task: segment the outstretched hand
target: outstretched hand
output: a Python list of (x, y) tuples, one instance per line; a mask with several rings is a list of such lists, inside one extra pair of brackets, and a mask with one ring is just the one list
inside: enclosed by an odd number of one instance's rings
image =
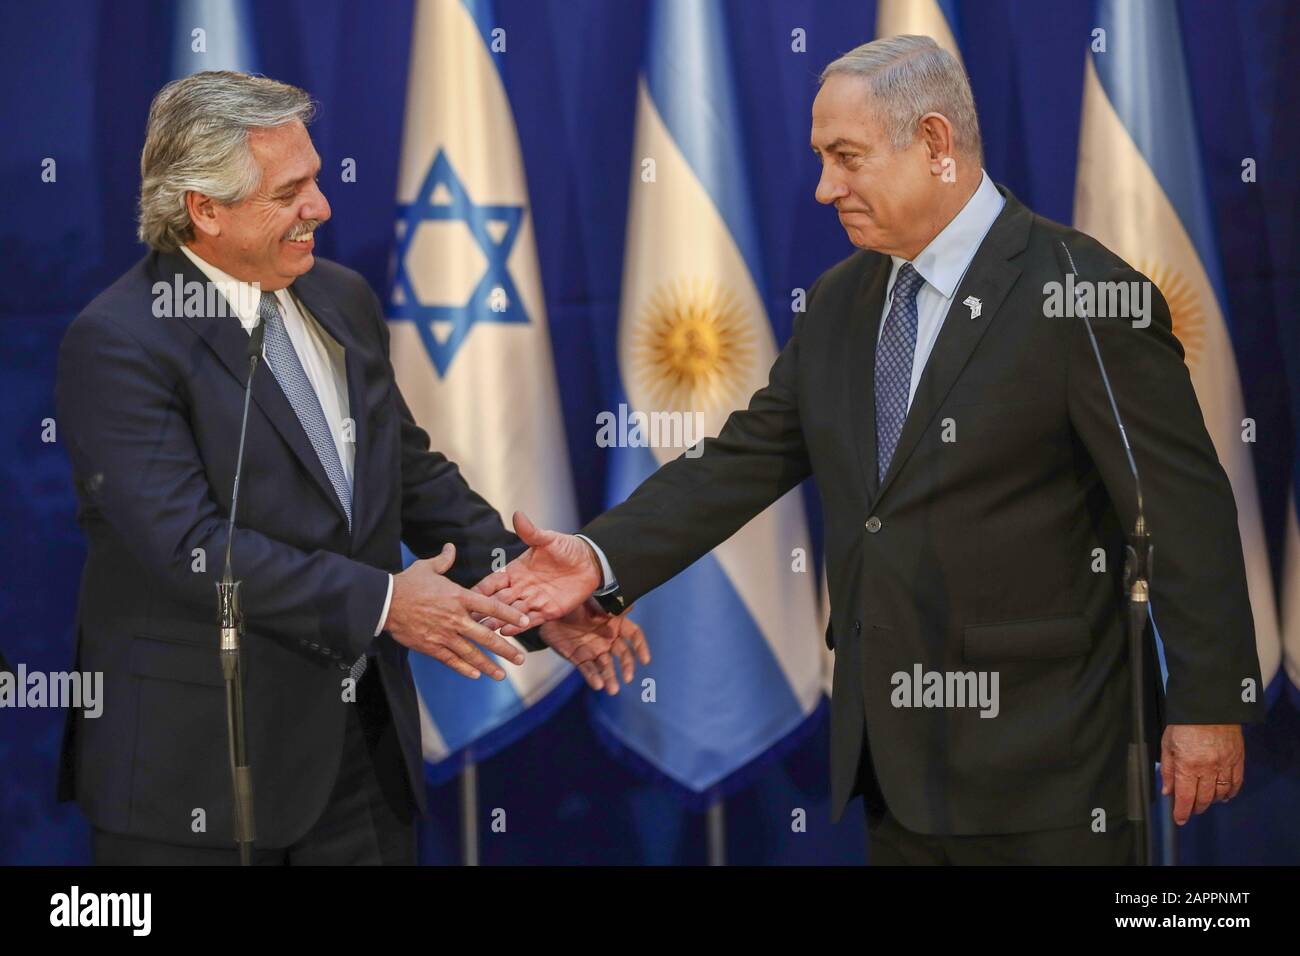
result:
[[(522, 511), (516, 511), (513, 519), (515, 532), (529, 548), (502, 570), (487, 576), (474, 587), (475, 591), (495, 599), (527, 614), (534, 623), (558, 620), (578, 608), (603, 583), (600, 563), (593, 549), (577, 536), (537, 528)], [(526, 628), (505, 623), (501, 633), (512, 636)]]
[(614, 666), (614, 659), (618, 659), (623, 683), (630, 683), (634, 675), (637, 659), (644, 665), (650, 663), (649, 649), (642, 629), (626, 615), (613, 616), (593, 609), (590, 603), (585, 603), (562, 618), (543, 624), (540, 629), (541, 639), (560, 655), (574, 664), (594, 690), (605, 690), (613, 696), (619, 689), (619, 675)]

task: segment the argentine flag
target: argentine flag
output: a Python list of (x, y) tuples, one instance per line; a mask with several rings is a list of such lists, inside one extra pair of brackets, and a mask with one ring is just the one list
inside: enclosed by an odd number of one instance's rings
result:
[[(418, 423), (431, 435), (431, 446), (457, 463), (470, 486), (506, 516), (521, 508), (542, 526), (569, 530), (577, 525), (575, 508), (523, 164), (512, 112), (492, 47), (503, 52), (508, 38), (495, 26), (491, 4), (469, 0), (421, 0), (415, 10), (397, 201), (395, 271), (390, 300), (391, 358), (402, 393)], [(531, 653), (523, 667), (506, 666), (506, 681), (468, 680), (429, 657), (412, 653), (410, 660), (420, 701), (424, 754), (434, 781), (458, 770), (465, 755), (480, 760), (528, 729), (560, 702), (559, 689), (573, 669), (553, 652)]]
[(919, 35), (931, 37), (941, 47), (949, 51), (961, 61), (961, 55), (958, 45), (958, 24), (956, 0), (880, 0), (877, 10), (876, 37), (881, 38), (900, 35)]
[[(639, 82), (618, 344), (621, 387), (610, 408), (625, 402), (629, 414), (678, 413), (683, 423), (699, 422), (704, 437), (716, 435), (730, 412), (743, 406), (765, 382), (777, 352), (763, 299), (757, 229), (752, 217), (743, 132), (737, 109), (721, 5), (690, 0), (651, 0), (644, 70)], [(654, 659), (636, 684), (615, 697), (592, 695), (596, 727), (666, 776), (696, 794), (708, 791), (802, 726), (822, 698), (814, 571), (801, 495), (795, 489), (682, 574), (637, 602), (634, 614), (654, 646)], [(619, 503), (658, 467), (682, 454), (682, 447), (621, 447), (612, 452), (608, 503)]]
[[(1154, 282), (1167, 302), (1209, 433), (1234, 492), (1262, 676), (1266, 688), (1279, 669), (1280, 651), (1278, 619), (1250, 447), (1243, 439), (1244, 403), (1229, 329), (1223, 310), (1223, 287), (1213, 227), (1205, 192), (1176, 8), (1172, 0), (1151, 0), (1140, 4), (1102, 0), (1086, 66), (1074, 214), (1076, 227), (1099, 240)], [(1159, 574), (1160, 560), (1157, 552), (1154, 573)], [(1159, 608), (1152, 608), (1158, 625)]]
[(256, 60), (251, 30), (251, 16), (246, 0), (179, 0), (174, 6), (173, 43), (170, 75), (173, 80), (203, 71), (229, 70), (250, 73), (255, 70)]

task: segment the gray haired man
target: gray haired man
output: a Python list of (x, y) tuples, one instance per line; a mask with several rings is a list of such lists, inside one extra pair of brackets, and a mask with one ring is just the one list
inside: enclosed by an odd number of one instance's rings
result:
[[(1135, 489), (1094, 355), (1080, 321), (1046, 317), (1043, 286), (1061, 280), (1057, 245), (1067, 243), (1085, 281), (1148, 281), (1094, 239), (1035, 215), (982, 170), (980, 133), (969, 83), (958, 61), (927, 37), (901, 36), (864, 44), (827, 66), (812, 111), (811, 147), (823, 163), (815, 197), (834, 209), (856, 252), (818, 278), (768, 381), (695, 457), (662, 466), (624, 502), (571, 537), (514, 522), (529, 549), (488, 583), (535, 619), (566, 613), (596, 591), (607, 607), (625, 606), (675, 575), (805, 478), (815, 475), (824, 503), (826, 556), (832, 612), (827, 641), (836, 651), (832, 706), (831, 804), (837, 820), (852, 795), (863, 793), (874, 863), (1123, 863), (1132, 859), (1124, 763), (1132, 723), (1121, 582), (1125, 529), (1134, 526)], [(1179, 822), (1239, 792), (1245, 761), (1240, 723), (1261, 719), (1259, 704), (1241, 699), (1243, 681), (1260, 682), (1233, 494), (1208, 436), (1164, 299), (1153, 289), (1151, 323), (1101, 322), (1095, 330), (1144, 482), (1146, 515), (1160, 556), (1152, 600), (1169, 662), (1167, 697), (1153, 659), (1147, 665), (1147, 724)], [(1093, 571), (1098, 548), (1107, 556), (1105, 574)], [(972, 688), (996, 689), (996, 702)]]

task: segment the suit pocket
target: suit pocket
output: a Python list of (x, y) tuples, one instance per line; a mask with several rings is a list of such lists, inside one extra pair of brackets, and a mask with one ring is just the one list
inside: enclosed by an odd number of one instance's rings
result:
[(978, 774), (992, 770), (1016, 773), (1066, 768), (1076, 765), (1081, 754), (1076, 750), (1088, 709), (1083, 689), (1087, 685), (1088, 655), (1092, 642), (1086, 620), (1073, 615), (972, 625), (964, 629), (962, 658), (992, 689), (993, 708), (987, 717), (968, 711), (956, 712), (955, 752), (969, 773)]
[(138, 677), (223, 688), (224, 684), (217, 644), (217, 628), (212, 629), (212, 645), (209, 647), (139, 635), (132, 638), (131, 659), (132, 674)]
[[(178, 844), (228, 842), (230, 831), (228, 741), (225, 722), (225, 697), (214, 628), (210, 647), (136, 635), (132, 640), (131, 661), (136, 700), (133, 754), (131, 768), (130, 827), (141, 835)], [(206, 830), (194, 829), (198, 819), (204, 819)]]
[(1084, 618), (1077, 615), (972, 625), (965, 628), (963, 638), (963, 658), (969, 663), (995, 663), (1021, 661), (1044, 661), (1075, 657), (1086, 653), (1091, 644), (1089, 628)]

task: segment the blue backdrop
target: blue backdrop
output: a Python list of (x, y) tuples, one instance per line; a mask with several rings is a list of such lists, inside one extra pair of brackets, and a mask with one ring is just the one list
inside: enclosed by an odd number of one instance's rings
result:
[[(168, 77), (173, 25), (169, 6), (143, 0), (62, 0), (37, 4), (6, 3), (0, 13), (0, 360), (4, 386), (0, 412), (0, 529), (0, 651), (36, 670), (71, 667), (71, 623), (83, 550), (64, 451), (41, 441), (42, 420), (52, 415), (56, 346), (74, 314), (141, 255), (132, 222), (148, 101)], [(640, 0), (497, 0), (509, 47), (501, 62), (522, 141), (577, 494), (584, 521), (600, 509), (606, 462), (592, 439), (601, 395), (610, 394), (643, 14)], [(1179, 6), (1207, 179), (1227, 285), (1227, 308), (1249, 414), (1258, 421), (1256, 467), (1278, 585), (1285, 499), (1295, 463), (1293, 422), (1300, 421), (1298, 129), (1293, 109), (1297, 73), (1285, 54), (1300, 45), (1300, 6), (1280, 0), (1234, 3), (1188, 0)], [(289, 0), (253, 5), (257, 60), (269, 75), (307, 88), (323, 105), (313, 132), (335, 218), (318, 236), (318, 253), (359, 269), (383, 296), (388, 282), (412, 9), (410, 1)], [(875, 3), (859, 0), (726, 0), (765, 275), (778, 342), (790, 335), (789, 294), (851, 251), (835, 217), (812, 200), (819, 169), (807, 145), (809, 111), (819, 67), (874, 34)], [(704, 818), (611, 760), (592, 736), (579, 694), (546, 724), (480, 767), (481, 807), (509, 809), (509, 834), (481, 834), (486, 863), (689, 863), (706, 859)], [(989, 172), (1038, 212), (1067, 223), (1071, 217), (1089, 3), (991, 0), (959, 4), (964, 53), (980, 111)], [(737, 863), (861, 862), (865, 837), (858, 809), (832, 827), (827, 812), (827, 730), (823, 725), (727, 802), (730, 861)], [(1300, 715), (1282, 694), (1265, 725), (1247, 729), (1247, 782), (1240, 798), (1194, 821), (1181, 832), (1183, 862), (1300, 862)], [(61, 713), (0, 710), (0, 863), (86, 862), (88, 827), (75, 807), (52, 803)], [(433, 818), (422, 829), (422, 858), (454, 863), (458, 853), (456, 791), (454, 783), (432, 791)], [(808, 833), (789, 832), (793, 807), (808, 810)], [(1258, 160), (1258, 183), (1240, 181), (1241, 160)], [(356, 159), (356, 183), (339, 181), (344, 157)], [(806, 30), (807, 53), (791, 53), (790, 33)], [(41, 182), (42, 160), (57, 160), (57, 182)]]

